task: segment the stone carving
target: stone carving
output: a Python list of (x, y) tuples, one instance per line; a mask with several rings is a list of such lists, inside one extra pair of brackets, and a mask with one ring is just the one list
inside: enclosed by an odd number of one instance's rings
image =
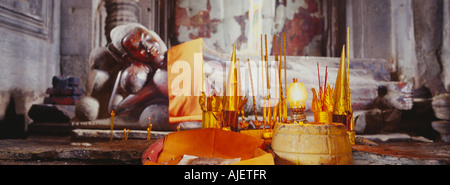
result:
[[(98, 48), (91, 53), (90, 60), (92, 67), (88, 75), (86, 90), (87, 97), (82, 98), (76, 107), (76, 112), (77, 118), (81, 121), (92, 121), (96, 119), (108, 118), (111, 111), (114, 110), (118, 118), (124, 120), (131, 125), (137, 122), (145, 129), (148, 123), (148, 117), (152, 117), (153, 129), (172, 129), (168, 123), (168, 117), (167, 113), (168, 107), (167, 81), (155, 80), (163, 76), (167, 77), (165, 55), (167, 48), (165, 44), (158, 35), (139, 24), (135, 23), (129, 24), (118, 26), (111, 31), (111, 38), (112, 42), (105, 48)], [(99, 104), (99, 110), (88, 110), (84, 108), (92, 109), (91, 104), (95, 105)], [(139, 122), (142, 117), (147, 119), (141, 119), (146, 121)], [(98, 111), (98, 115), (94, 114)]]
[(139, 20), (139, 9), (138, 0), (105, 0), (105, 5), (107, 13), (107, 16), (105, 22), (105, 33), (109, 44), (111, 41), (110, 34), (112, 29), (113, 29), (117, 26), (129, 23), (137, 23)]
[(5, 0), (0, 0), (0, 23), (4, 24), (4, 26), (14, 30), (45, 39), (49, 39), (51, 34), (51, 28), (53, 13), (52, 15), (53, 7), (53, 1), (26, 0), (25, 1)]

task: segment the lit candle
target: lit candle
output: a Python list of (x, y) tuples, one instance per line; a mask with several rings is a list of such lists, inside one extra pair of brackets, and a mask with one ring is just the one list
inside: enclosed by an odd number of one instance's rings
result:
[(181, 126), (177, 126), (177, 131), (180, 131), (181, 128), (179, 127)]
[(153, 127), (152, 126), (151, 121), (151, 117), (149, 117), (148, 120), (149, 120), (148, 125), (149, 123), (149, 128)]
[(149, 125), (147, 129), (147, 140), (150, 140), (152, 125), (150, 121), (151, 119), (149, 116)]
[(114, 140), (113, 139), (113, 130), (114, 120), (114, 116), (115, 114), (113, 110), (111, 113), (111, 117), (110, 132), (110, 141)]

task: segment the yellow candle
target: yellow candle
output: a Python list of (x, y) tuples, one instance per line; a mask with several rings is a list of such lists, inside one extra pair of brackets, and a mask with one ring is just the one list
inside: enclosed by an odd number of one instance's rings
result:
[[(349, 130), (352, 131), (354, 130), (353, 125), (353, 113), (351, 105), (351, 94), (349, 82), (350, 73), (349, 68), (349, 59), (350, 55), (349, 38), (350, 36), (349, 31), (350, 31), (348, 26), (347, 29), (347, 82), (348, 104), (347, 102), (349, 113), (350, 113), (350, 117), (348, 123)], [(354, 133), (353, 136), (354, 138)], [(353, 140), (354, 142), (354, 139)]]
[(110, 132), (110, 141), (114, 140), (113, 139), (113, 130), (114, 120), (114, 116), (115, 114), (113, 110), (111, 113), (111, 117)]
[(151, 131), (152, 127), (151, 121), (151, 117), (147, 118), (149, 119), (149, 125), (147, 129), (147, 140), (150, 140)]
[(177, 131), (180, 131), (180, 126), (177, 126)]
[[(267, 48), (267, 35), (265, 35), (265, 50), (266, 56), (265, 54), (266, 70), (267, 88), (268, 97), (267, 99), (268, 105), (267, 112), (268, 110), (267, 117), (267, 122), (269, 126), (270, 126), (272, 122), (271, 119), (271, 111), (270, 106), (271, 108), (270, 95), (270, 87), (269, 80), (268, 63), (268, 58), (269, 54)], [(265, 129), (265, 126), (264, 127)]]
[[(277, 39), (276, 35), (274, 35), (273, 42), (274, 53), (275, 61), (275, 70), (276, 72), (276, 67), (278, 64), (277, 46)], [(273, 122), (276, 122), (277, 118), (278, 107), (276, 104), (273, 108), (272, 114), (273, 118)], [(275, 72), (274, 79), (275, 77), (275, 82), (274, 86), (275, 90), (274, 98), (278, 97), (277, 96), (278, 91), (276, 90), (278, 89), (277, 84), (277, 77)]]

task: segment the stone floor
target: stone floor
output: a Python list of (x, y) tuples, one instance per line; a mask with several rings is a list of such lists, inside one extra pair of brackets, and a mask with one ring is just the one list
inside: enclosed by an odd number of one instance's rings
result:
[[(25, 139), (10, 139), (0, 140), (0, 165), (92, 165), (106, 165), (110, 164), (117, 165), (140, 165), (143, 151), (154, 142), (156, 138), (149, 141), (136, 139), (131, 139), (123, 142), (119, 138), (110, 143), (108, 139), (96, 140), (75, 140), (69, 136), (43, 136), (33, 135)], [(365, 143), (353, 146), (353, 156), (355, 165), (450, 165), (450, 143), (424, 141), (408, 139), (396, 140), (394, 141), (386, 140), (388, 141), (375, 140), (371, 143)]]
[(378, 146), (358, 145), (353, 146), (353, 152), (354, 164), (359, 165), (450, 165), (450, 144), (441, 142), (432, 143), (424, 142), (419, 142), (415, 141), (413, 142), (398, 142), (378, 143)]
[(130, 140), (124, 141), (117, 139), (111, 142), (107, 140), (93, 141), (86, 140), (82, 141), (73, 141), (70, 136), (31, 136), (26, 139), (14, 139), (0, 140), (0, 164), (7, 165), (38, 165), (42, 164), (47, 165), (89, 165), (94, 164), (105, 165), (109, 164), (116, 165), (137, 165), (141, 164), (141, 158), (142, 154), (146, 148), (156, 141), (156, 139), (146, 140)]

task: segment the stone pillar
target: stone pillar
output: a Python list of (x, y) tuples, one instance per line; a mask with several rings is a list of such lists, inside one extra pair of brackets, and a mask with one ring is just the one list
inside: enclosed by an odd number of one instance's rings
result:
[(444, 1), (443, 4), (444, 4), (443, 9), (443, 24), (444, 22), (443, 29), (442, 37), (441, 59), (442, 67), (441, 78), (443, 82), (447, 92), (450, 92), (450, 1)]
[(105, 4), (107, 15), (105, 22), (105, 32), (108, 44), (109, 43), (111, 42), (110, 34), (111, 30), (117, 26), (129, 23), (135, 23), (139, 22), (139, 6), (138, 4), (139, 0), (105, 0)]
[(418, 76), (421, 77), (417, 79), (419, 84), (423, 84), (425, 87), (429, 88), (432, 94), (445, 91), (439, 76), (441, 72), (441, 64), (438, 52), (440, 51), (440, 47), (442, 44), (442, 28), (443, 22), (442, 11), (443, 1), (439, 0), (433, 1), (417, 0), (413, 0), (412, 3), (414, 23), (414, 35), (416, 43), (416, 55), (418, 62)]

